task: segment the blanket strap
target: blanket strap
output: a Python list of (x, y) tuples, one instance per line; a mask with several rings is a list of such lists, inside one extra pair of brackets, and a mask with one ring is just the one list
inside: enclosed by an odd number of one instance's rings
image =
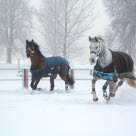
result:
[(105, 73), (102, 71), (98, 71), (94, 69), (93, 73), (94, 75), (95, 76), (101, 79), (115, 81), (113, 82), (117, 82), (118, 78), (118, 74), (115, 66), (114, 68), (114, 72), (110, 73)]

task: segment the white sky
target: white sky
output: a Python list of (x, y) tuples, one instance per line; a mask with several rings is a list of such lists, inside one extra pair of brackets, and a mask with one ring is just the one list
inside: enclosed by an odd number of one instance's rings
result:
[[(89, 53), (89, 44), (88, 37), (89, 35), (92, 36), (102, 35), (103, 36), (107, 27), (108, 27), (110, 20), (108, 16), (106, 15), (104, 7), (102, 2), (104, 1), (102, 0), (95, 0), (96, 4), (95, 6), (97, 7), (95, 7), (96, 11), (96, 18), (93, 25), (93, 28), (90, 30), (85, 34), (85, 38), (81, 39), (80, 43), (79, 41), (79, 46), (83, 47), (83, 50), (81, 50), (85, 53), (83, 53), (83, 57), (81, 58), (83, 58), (82, 63), (83, 61), (85, 65), (86, 64), (88, 63)], [(39, 9), (40, 7), (40, 1), (42, 0), (29, 0), (33, 2), (30, 3)], [(36, 40), (41, 46), (43, 44), (41, 38), (40, 40), (40, 36), (38, 40), (37, 38)], [(79, 62), (78, 58), (74, 61)], [(37, 36), (34, 37), (34, 38), (35, 39)], [(80, 61), (81, 63), (81, 60)]]
[(108, 16), (105, 12), (105, 9), (103, 5), (103, 0), (95, 0), (97, 1), (96, 8), (97, 12), (96, 10), (97, 15), (96, 19), (94, 23), (94, 26), (93, 31), (94, 35), (103, 35), (105, 32), (105, 30), (108, 26), (110, 21)]
[[(109, 24), (109, 17), (105, 14), (105, 10), (103, 4), (103, 0), (95, 0), (96, 2), (96, 9), (97, 17), (94, 23), (94, 27), (91, 31), (93, 36), (94, 35), (103, 35), (105, 31), (105, 30)], [(40, 8), (40, 1), (43, 1), (41, 0), (29, 0), (32, 1), (31, 4), (38, 8)]]

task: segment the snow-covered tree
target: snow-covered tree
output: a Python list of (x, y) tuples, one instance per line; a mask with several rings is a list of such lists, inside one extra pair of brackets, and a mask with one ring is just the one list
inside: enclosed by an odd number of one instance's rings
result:
[[(134, 0), (104, 0), (104, 4), (106, 8), (107, 14), (108, 12), (111, 17), (111, 30), (108, 34), (110, 38), (111, 41), (116, 41), (116, 43), (119, 43), (119, 50), (124, 51), (130, 54), (135, 60), (136, 62), (136, 54), (135, 56), (136, 50), (136, 1)], [(114, 47), (114, 44), (113, 45)]]
[(12, 61), (12, 54), (18, 53), (21, 50), (19, 49), (18, 51), (19, 46), (23, 46), (21, 45), (24, 44), (25, 38), (26, 40), (27, 35), (30, 31), (31, 21), (32, 11), (31, 13), (32, 8), (28, 5), (28, 1), (26, 0), (0, 0), (0, 29), (1, 33), (0, 36), (0, 40), (1, 46), (6, 47), (7, 51), (7, 63), (11, 63)]
[(72, 55), (79, 51), (80, 48), (75, 44), (83, 35), (83, 33), (90, 29), (91, 24), (94, 18), (93, 10), (94, 8), (94, 4), (93, 0), (43, 0), (43, 6), (40, 12), (40, 14), (39, 19), (42, 24), (43, 28), (43, 32), (44, 38), (48, 46), (47, 51), (53, 55), (60, 55), (68, 59), (72, 58)]

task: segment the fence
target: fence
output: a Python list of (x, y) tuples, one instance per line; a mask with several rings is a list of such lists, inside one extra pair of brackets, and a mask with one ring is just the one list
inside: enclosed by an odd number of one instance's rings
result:
[[(9, 68), (11, 69), (7, 68), (6, 69), (4, 68), (2, 69), (0, 69), (0, 74), (1, 76), (0, 81), (16, 81), (18, 80), (22, 81), (22, 87), (24, 88), (28, 88), (29, 84), (30, 83), (28, 83), (31, 77), (30, 71), (28, 69), (24, 69), (20, 70), (22, 69), (19, 70), (14, 68)], [(76, 81), (77, 80), (91, 80), (92, 78), (93, 77), (89, 75), (92, 75), (92, 69), (72, 69), (70, 72), (70, 73)], [(49, 80), (49, 78), (44, 78), (41, 80)], [(58, 80), (60, 80), (60, 78), (55, 79)], [(74, 88), (74, 87), (75, 86), (71, 87)], [(136, 73), (136, 68), (135, 71)]]
[[(20, 80), (22, 83), (22, 87), (24, 88), (28, 88), (29, 84), (30, 83), (28, 83), (31, 78), (31, 74), (29, 70), (27, 69), (22, 69), (8, 68), (4, 68), (2, 69), (1, 67), (0, 72), (0, 81), (15, 81)], [(70, 73), (76, 81), (77, 80), (91, 80), (90, 73), (90, 69), (72, 69), (71, 68)], [(41, 80), (49, 80), (49, 78), (44, 78)], [(60, 80), (59, 75), (56, 80)], [(71, 87), (74, 88), (74, 86)]]
[[(70, 69), (69, 74), (70, 72), (70, 74), (73, 78), (75, 80), (91, 80), (90, 73), (92, 76), (92, 68), (91, 70), (89, 69)], [(22, 76), (23, 74), (22, 78), (23, 82), (23, 86), (24, 88), (28, 88), (28, 78), (29, 80), (28, 75), (29, 77), (28, 70), (27, 69), (23, 69), (23, 73)], [(89, 71), (87, 72), (83, 72), (83, 73), (80, 71)], [(70, 87), (73, 89), (74, 87), (74, 85)], [(57, 78), (57, 80), (60, 80), (60, 78)], [(76, 78), (75, 76), (76, 74)], [(45, 79), (47, 79), (46, 77)], [(85, 74), (87, 75), (84, 75)]]

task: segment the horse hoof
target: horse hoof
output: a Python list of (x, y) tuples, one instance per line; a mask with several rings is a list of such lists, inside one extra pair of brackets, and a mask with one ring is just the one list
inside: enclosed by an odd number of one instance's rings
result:
[(53, 91), (55, 89), (51, 88), (50, 91)]
[(109, 100), (111, 98), (107, 96), (104, 96), (105, 101), (106, 100)]
[(66, 91), (68, 91), (68, 88), (65, 88)]
[(65, 86), (65, 90), (67, 91), (68, 90), (68, 86), (69, 85)]
[(97, 98), (93, 98), (93, 101), (96, 102), (98, 101), (98, 96)]
[(111, 97), (115, 97), (115, 94), (111, 93)]
[(35, 89), (38, 91), (42, 91), (42, 89), (40, 88)]

